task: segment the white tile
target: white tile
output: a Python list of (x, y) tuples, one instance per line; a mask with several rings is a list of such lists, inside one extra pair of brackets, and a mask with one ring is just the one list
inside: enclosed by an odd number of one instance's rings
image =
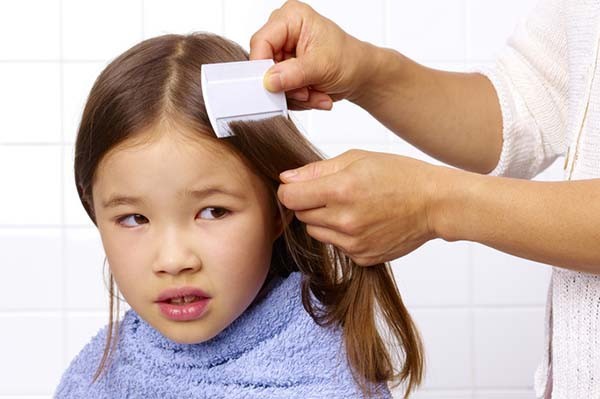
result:
[(103, 310), (108, 309), (109, 299), (108, 288), (108, 274), (109, 270), (108, 261), (104, 267), (105, 255), (100, 236), (97, 229), (77, 228), (66, 228), (65, 256), (66, 280), (65, 286), (66, 294), (66, 308), (70, 310), (78, 309), (95, 310)]
[(91, 228), (95, 228), (95, 226), (90, 218), (87, 214), (82, 204), (77, 191), (75, 183), (74, 168), (74, 146), (68, 145), (64, 147), (64, 180), (65, 184), (64, 189), (64, 205), (65, 225), (75, 225), (86, 226)]
[(332, 111), (312, 111), (312, 119), (311, 128), (308, 136), (314, 143), (321, 144), (331, 143), (358, 144), (388, 144), (390, 139), (393, 134), (390, 132), (366, 111), (358, 106), (347, 101), (341, 101), (335, 103)]
[(410, 312), (422, 335), (426, 357), (426, 370), (423, 389), (464, 389), (471, 386), (471, 364), (469, 315), (467, 310), (444, 309), (437, 310), (420, 309)]
[(61, 359), (63, 353), (62, 326), (61, 318), (57, 316), (34, 315), (28, 316), (6, 315), (0, 313), (0, 323), (2, 330), (0, 345), (0, 374), (2, 378), (2, 384), (0, 384), (0, 395), (44, 395), (51, 394), (58, 383), (62, 364)]
[(392, 265), (396, 281), (405, 303), (409, 306), (445, 306), (452, 305), (467, 306), (469, 299), (469, 251), (467, 243), (459, 242), (449, 243), (442, 240), (434, 240), (425, 244), (410, 254), (392, 261)]
[(59, 60), (60, 54), (59, 0), (22, 0), (18, 1), (4, 1), (0, 2), (0, 50), (0, 59), (38, 60), (47, 59)]
[(74, 143), (76, 138), (77, 131), (80, 123), (84, 107), (95, 80), (106, 66), (106, 62), (92, 62), (80, 63), (66, 62), (63, 67), (63, 78), (64, 82), (63, 87), (63, 102), (64, 106), (63, 113), (63, 137), (65, 143)]
[(16, 142), (20, 143), (39, 142), (61, 142), (60, 124), (60, 68), (58, 62), (43, 62), (41, 63), (0, 63), (0, 106), (2, 117), (2, 126), (0, 130), (0, 142)]
[[(467, 390), (419, 390), (409, 397), (412, 399), (472, 399), (471, 392)], [(392, 393), (394, 399), (403, 399), (399, 392), (393, 391)]]
[[(52, 395), (19, 395), (18, 398), (21, 399), (52, 399)], [(0, 395), (0, 399), (15, 399), (14, 396), (8, 396)]]
[(15, 310), (59, 309), (62, 305), (62, 290), (63, 292), (61, 231), (58, 227), (53, 229), (0, 229), (0, 267), (2, 271), (2, 279), (0, 279), (0, 309)]
[(270, 14), (282, 5), (283, 1), (279, 0), (264, 0), (259, 2), (242, 0), (223, 0), (224, 4), (224, 34), (227, 38), (236, 42), (249, 52), (250, 37), (266, 23)]
[(331, 20), (339, 26), (345, 31), (358, 39), (378, 45), (384, 45), (384, 0), (374, 0), (367, 2), (363, 0), (307, 0), (306, 2), (320, 14)]
[(479, 391), (475, 391), (474, 394), (473, 399), (532, 399), (535, 397), (535, 393), (532, 389), (530, 390), (508, 391), (503, 391), (499, 390), (495, 391), (484, 391), (486, 390)]
[[(357, 38), (377, 44), (383, 44), (384, 38), (384, 15), (383, 0), (377, 0), (369, 3), (358, 0), (345, 1), (339, 0), (314, 0), (306, 2), (312, 7), (327, 18), (331, 19), (343, 29)], [(250, 2), (242, 0), (224, 0), (224, 6), (225, 14), (224, 18), (225, 24), (224, 30), (225, 36), (235, 41), (249, 51), (249, 38), (266, 23), (271, 13), (285, 3), (280, 0), (264, 0), (260, 2)]]
[(412, 158), (416, 159), (435, 165), (445, 165), (444, 163), (423, 152), (409, 143), (405, 141), (401, 138), (396, 136), (390, 136), (390, 153)]
[(523, 389), (532, 387), (534, 373), (542, 354), (544, 343), (544, 310), (541, 306), (539, 309), (487, 309), (474, 311), (474, 329), (473, 333), (475, 386), (479, 388), (516, 388)]
[(434, 61), (426, 61), (422, 64), (430, 68), (446, 71), (457, 72), (463, 72), (467, 71), (467, 67), (465, 62), (461, 61), (450, 61), (446, 62)]
[(63, 366), (63, 371), (67, 368), (71, 362), (75, 357), (84, 347), (99, 331), (103, 327), (108, 324), (108, 307), (105, 313), (91, 314), (71, 315), (67, 316), (66, 331), (66, 340), (67, 344), (65, 364)]
[(543, 264), (512, 256), (479, 244), (472, 243), (473, 279), (473, 300), (476, 305), (545, 305), (546, 297), (551, 274), (551, 267)]
[(2, 187), (2, 195), (0, 199), (0, 224), (34, 225), (55, 225), (61, 222), (60, 208), (61, 192), (61, 178), (60, 174), (61, 160), (61, 146), (31, 146), (0, 146), (0, 187)]
[(63, 44), (64, 58), (68, 60), (105, 60), (112, 59), (142, 40), (142, 5), (141, 0), (120, 1), (116, 0), (95, 1), (91, 0), (63, 0)]
[(538, 0), (506, 0), (502, 1), (492, 0), (466, 0), (467, 4), (467, 19), (466, 23), (467, 35), (467, 59), (480, 61), (487, 60), (493, 60), (500, 52), (513, 31), (517, 23), (528, 15), (533, 6)]
[(197, 31), (204, 31), (219, 34), (223, 31), (223, 20), (222, 5), (221, 1), (207, 0), (178, 0), (174, 1), (154, 0), (145, 0), (143, 4), (144, 14), (144, 34), (145, 38), (172, 33), (185, 34)]
[(390, 42), (391, 46), (409, 57), (421, 62), (429, 60), (448, 61), (463, 61), (465, 56), (465, 15), (464, 0), (422, 0), (420, 1), (404, 2), (390, 1)]
[(496, 62), (492, 59), (489, 60), (466, 60), (465, 63), (465, 68), (466, 72), (471, 72), (477, 69), (494, 67)]
[(363, 144), (341, 143), (325, 143), (321, 144), (313, 142), (322, 153), (328, 158), (332, 158), (340, 155), (352, 149), (358, 149), (367, 151), (378, 152), (388, 152), (388, 146), (384, 144)]

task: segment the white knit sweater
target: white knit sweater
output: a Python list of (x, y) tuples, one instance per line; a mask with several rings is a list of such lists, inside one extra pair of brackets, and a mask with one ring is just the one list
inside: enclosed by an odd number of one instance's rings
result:
[[(600, 66), (598, 62), (600, 33), (600, 0), (541, 0), (532, 14), (518, 25), (507, 45), (493, 67), (481, 70), (493, 83), (498, 95), (502, 109), (504, 143), (499, 164), (490, 174), (524, 178), (531, 178), (547, 167), (559, 156), (565, 156), (564, 180), (600, 178)], [(537, 398), (568, 399), (583, 399), (600, 398), (600, 276), (571, 271), (554, 266), (548, 294), (546, 318), (546, 351), (533, 379)]]

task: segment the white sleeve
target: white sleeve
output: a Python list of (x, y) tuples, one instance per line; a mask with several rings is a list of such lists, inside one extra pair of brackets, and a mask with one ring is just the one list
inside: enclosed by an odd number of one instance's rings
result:
[(541, 0), (529, 17), (518, 24), (501, 53), (492, 66), (477, 70), (491, 81), (497, 93), (501, 107), (503, 127), (503, 146), (498, 165), (488, 174), (522, 178), (532, 178), (546, 168), (559, 156), (565, 153), (565, 140), (568, 74), (567, 53), (567, 40), (563, 10), (564, 0)]

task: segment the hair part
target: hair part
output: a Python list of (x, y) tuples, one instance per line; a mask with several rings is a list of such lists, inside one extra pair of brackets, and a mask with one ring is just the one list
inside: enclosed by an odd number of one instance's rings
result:
[[(194, 33), (187, 35), (165, 35), (145, 40), (125, 52), (108, 65), (95, 82), (85, 106), (75, 145), (75, 180), (80, 199), (91, 220), (97, 225), (92, 195), (92, 188), (98, 165), (107, 154), (118, 146), (133, 142), (146, 129), (164, 123), (175, 123), (198, 135), (215, 136), (206, 113), (200, 82), (200, 66), (207, 63), (248, 60), (248, 54), (234, 42), (212, 34)], [(269, 275), (287, 276), (294, 271), (302, 272), (302, 299), (304, 307), (316, 322), (323, 326), (336, 326), (342, 329), (345, 348), (354, 378), (366, 396), (374, 395), (372, 383), (387, 382), (406, 385), (405, 397), (421, 383), (424, 369), (423, 347), (419, 333), (402, 300), (388, 262), (363, 268), (334, 246), (319, 242), (307, 233), (305, 224), (294, 217), (289, 224), (284, 222), (283, 234), (273, 243), (273, 254)], [(283, 222), (292, 215), (277, 199), (280, 172), (323, 159), (318, 150), (302, 135), (291, 121), (282, 116), (263, 120), (236, 122), (229, 124), (233, 136), (219, 140), (243, 161), (268, 187)], [(108, 330), (104, 353), (94, 377), (95, 382), (106, 368), (118, 336), (118, 321), (114, 321), (115, 296), (118, 314), (119, 302), (111, 273), (109, 286), (110, 302)]]

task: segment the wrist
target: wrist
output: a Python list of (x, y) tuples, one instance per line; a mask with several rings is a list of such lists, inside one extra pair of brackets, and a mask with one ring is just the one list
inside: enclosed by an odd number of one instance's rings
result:
[(360, 42), (361, 50), (357, 53), (359, 54), (355, 76), (353, 80), (356, 84), (355, 89), (348, 95), (348, 100), (358, 105), (367, 110), (371, 109), (375, 109), (383, 102), (392, 100), (397, 92), (403, 90), (402, 87), (409, 83), (409, 74), (407, 70), (411, 61), (395, 50), (376, 46), (366, 42)]
[(428, 211), (428, 223), (435, 237), (444, 239), (446, 241), (471, 240), (473, 239), (469, 233), (471, 224), (473, 219), (472, 215), (476, 212), (476, 193), (480, 185), (479, 181), (486, 177), (473, 173), (447, 167), (440, 167), (440, 171), (436, 177)]

